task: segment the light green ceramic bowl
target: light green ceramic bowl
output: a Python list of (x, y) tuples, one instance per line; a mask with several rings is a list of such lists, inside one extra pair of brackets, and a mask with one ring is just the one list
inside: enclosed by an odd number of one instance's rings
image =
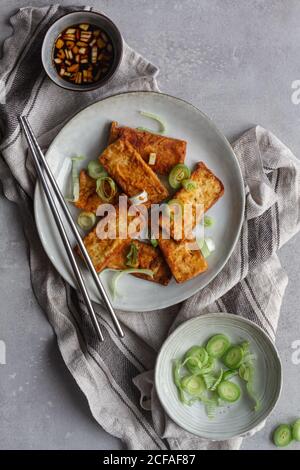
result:
[[(186, 430), (200, 437), (215, 440), (226, 440), (234, 437), (251, 435), (258, 430), (274, 408), (280, 395), (282, 383), (282, 375), (280, 358), (274, 344), (265, 332), (254, 323), (237, 315), (225, 313), (211, 313), (194, 318), (180, 325), (167, 339), (163, 345), (158, 356), (155, 371), (155, 384), (159, 399), (166, 412), (173, 421)], [(253, 404), (241, 382), (238, 378), (230, 379), (238, 382), (242, 387), (242, 397), (238, 402), (224, 407), (219, 407), (213, 420), (207, 417), (203, 404), (199, 402), (195, 403), (191, 406), (184, 405), (179, 401), (176, 387), (173, 382), (172, 369), (172, 361), (177, 358), (181, 358), (190, 347), (198, 344), (203, 346), (211, 335), (222, 333), (228, 336), (234, 344), (246, 340), (251, 342), (251, 351), (257, 356), (255, 372), (255, 389), (261, 402), (260, 411), (253, 411)]]

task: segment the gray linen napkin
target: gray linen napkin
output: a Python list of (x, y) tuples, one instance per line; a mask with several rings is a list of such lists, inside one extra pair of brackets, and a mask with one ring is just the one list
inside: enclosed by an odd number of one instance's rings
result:
[(196, 438), (179, 428), (164, 414), (152, 386), (152, 372), (157, 352), (170, 330), (186, 319), (208, 312), (224, 311), (241, 314), (257, 323), (274, 339), (283, 295), (287, 284), (287, 278), (275, 252), (299, 230), (300, 168), (298, 160), (275, 136), (260, 127), (253, 128), (236, 141), (233, 147), (242, 167), (247, 195), (246, 213), (241, 235), (233, 254), (223, 270), (205, 289), (183, 303), (161, 311), (143, 313), (117, 312), (125, 330), (125, 338), (121, 339), (117, 336), (105, 311), (100, 306), (96, 307), (105, 338), (103, 345), (98, 343), (80, 295), (58, 275), (42, 249), (34, 223), (32, 198), (35, 180), (31, 165), (27, 161), (27, 145), (21, 133), (17, 118), (19, 114), (27, 115), (42, 146), (46, 148), (67, 119), (81, 108), (105, 96), (128, 90), (158, 90), (156, 82), (157, 68), (126, 45), (123, 64), (115, 78), (106, 88), (89, 93), (71, 94), (57, 87), (45, 76), (40, 61), (40, 48), (43, 36), (51, 22), (64, 13), (77, 8), (55, 6), (44, 8), (23, 8), (11, 20), (15, 33), (5, 43), (4, 56), (0, 64), (0, 78), (6, 86), (6, 104), (1, 105), (0, 177), (5, 196), (19, 206), (24, 225), (24, 232), (29, 244), (29, 259), (33, 290), (55, 331), (62, 356), (68, 368), (87, 399), (93, 416), (106, 431), (121, 439), (129, 449), (238, 449), (242, 438), (221, 442), (212, 442)]

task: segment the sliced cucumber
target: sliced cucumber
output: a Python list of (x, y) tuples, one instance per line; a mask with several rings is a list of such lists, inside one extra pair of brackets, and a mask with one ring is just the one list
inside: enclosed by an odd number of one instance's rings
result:
[(217, 390), (218, 394), (221, 399), (227, 402), (231, 403), (235, 402), (239, 399), (241, 395), (241, 391), (238, 385), (232, 382), (228, 381), (223, 381), (218, 385)]
[(292, 436), (294, 440), (299, 441), (300, 441), (300, 419), (298, 419), (293, 423), (292, 428)]
[(275, 430), (273, 436), (273, 440), (274, 444), (278, 447), (284, 447), (288, 445), (292, 440), (292, 431), (291, 427), (287, 424), (280, 424)]
[(193, 374), (200, 372), (200, 370), (203, 366), (207, 364), (209, 357), (207, 352), (204, 347), (194, 346), (188, 350), (184, 357), (185, 365), (188, 370)]
[(206, 346), (206, 349), (209, 355), (214, 358), (218, 358), (222, 357), (229, 347), (230, 346), (230, 342), (228, 338), (225, 335), (221, 334), (217, 334), (210, 338)]
[(244, 355), (244, 349), (240, 346), (231, 346), (227, 351), (222, 359), (223, 363), (230, 369), (238, 369), (242, 363)]
[(198, 396), (198, 397), (205, 392), (206, 388), (205, 382), (201, 376), (193, 375), (188, 375), (184, 377), (183, 377), (181, 381), (181, 385), (182, 389), (186, 391), (189, 395), (194, 396)]

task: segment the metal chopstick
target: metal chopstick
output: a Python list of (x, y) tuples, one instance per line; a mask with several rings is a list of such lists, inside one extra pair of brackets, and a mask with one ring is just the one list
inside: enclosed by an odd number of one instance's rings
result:
[(95, 328), (100, 341), (104, 340), (96, 315), (91, 302), (85, 285), (71, 246), (60, 216), (49, 187), (41, 166), (30, 137), (27, 132), (21, 120), (21, 124), (24, 130), (28, 143), (30, 149), (32, 153), (33, 159), (38, 176), (43, 188), (49, 204), (52, 213), (68, 256), (70, 262), (83, 297), (88, 310), (91, 316), (91, 319)]
[(30, 125), (26, 117), (21, 117), (20, 120), (26, 136), (30, 139), (37, 152), (37, 156), (40, 161), (41, 162), (59, 203), (68, 222), (85, 261), (88, 268), (91, 273), (95, 283), (116, 328), (117, 332), (120, 337), (124, 337), (124, 334), (109, 298), (105, 290), (97, 273), (86, 249), (68, 207), (55, 179), (52, 173)]
[(111, 317), (118, 334), (120, 337), (124, 337), (124, 333), (108, 296), (94, 267), (94, 266), (86, 249), (66, 203), (64, 198), (41, 149), (30, 125), (26, 117), (21, 116), (20, 120), (26, 136), (31, 140), (37, 152), (37, 156), (42, 164), (48, 178), (65, 216), (69, 224), (87, 266), (92, 275), (93, 279), (100, 294)]
[(48, 178), (60, 205), (68, 222), (88, 268), (91, 273), (95, 283), (115, 326), (117, 332), (120, 337), (124, 336), (123, 331), (107, 294), (95, 269), (83, 242), (62, 194), (52, 173), (40, 147), (29, 123), (26, 117), (21, 117), (20, 120), (26, 136), (30, 139), (36, 150), (38, 158), (42, 164)]

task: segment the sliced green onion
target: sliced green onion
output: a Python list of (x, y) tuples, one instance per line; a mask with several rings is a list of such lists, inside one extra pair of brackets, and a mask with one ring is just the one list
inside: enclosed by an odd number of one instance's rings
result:
[(293, 423), (292, 427), (292, 431), (293, 439), (299, 442), (300, 440), (300, 419), (298, 419)]
[(151, 239), (150, 241), (152, 246), (155, 248), (158, 246), (158, 241), (155, 239)]
[(250, 397), (254, 402), (254, 410), (257, 411), (260, 409), (261, 405), (260, 401), (256, 395), (256, 394), (254, 390), (253, 377), (254, 374), (252, 372), (248, 380), (246, 385), (247, 391)]
[(132, 242), (131, 241), (130, 247), (128, 253), (126, 257), (127, 261), (126, 260), (126, 265), (130, 267), (135, 268), (138, 266), (138, 248), (136, 244)]
[(156, 161), (156, 157), (157, 157), (156, 153), (150, 153), (149, 158), (148, 164), (150, 165), (154, 165)]
[(71, 198), (66, 198), (67, 201), (72, 202), (77, 202), (79, 198), (80, 190), (79, 175), (78, 166), (78, 162), (83, 160), (86, 158), (82, 156), (78, 156), (80, 157), (73, 157), (71, 158), (72, 164), (71, 177), (72, 175), (72, 189), (73, 197)]
[(288, 445), (289, 445), (292, 440), (292, 431), (291, 427), (287, 424), (280, 424), (275, 430), (273, 434), (273, 440), (274, 444), (278, 447), (284, 447)]
[(145, 190), (143, 191), (135, 196), (134, 196), (130, 198), (129, 199), (133, 205), (143, 204), (144, 203), (148, 201), (148, 194)]
[(207, 364), (209, 357), (207, 352), (204, 347), (202, 347), (194, 346), (187, 351), (184, 357), (184, 361), (187, 369), (193, 374), (198, 373), (201, 369), (201, 368)]
[(218, 386), (221, 382), (223, 377), (223, 369), (221, 369), (218, 377), (214, 384), (212, 385), (211, 390), (214, 391), (216, 390)]
[(250, 378), (251, 380), (252, 369), (250, 365), (243, 363), (239, 368), (239, 374), (240, 378), (248, 382)]
[(112, 178), (107, 176), (103, 176), (103, 177), (98, 178), (96, 182), (96, 191), (101, 200), (105, 202), (109, 202), (113, 199), (116, 194), (117, 190), (116, 184)]
[[(159, 132), (160, 134), (164, 134), (166, 130), (166, 127), (164, 121), (157, 115), (152, 113), (141, 111), (140, 110), (140, 114), (145, 117), (147, 117), (154, 120), (158, 123), (160, 127)], [(150, 129), (142, 127), (141, 127), (137, 129), (153, 133), (154, 132)]]
[(90, 161), (87, 168), (88, 174), (91, 178), (96, 179), (107, 176), (108, 174), (104, 168), (100, 163), (98, 160), (93, 160), (91, 161)]
[(207, 388), (208, 389), (210, 390), (212, 388), (216, 381), (216, 379), (215, 375), (208, 373), (207, 374), (203, 374), (202, 376)]
[(210, 238), (208, 237), (204, 239), (202, 238), (197, 238), (197, 243), (201, 251), (204, 258), (208, 258), (211, 254), (213, 252), (214, 252), (216, 247), (214, 241)]
[(215, 416), (216, 411), (219, 404), (217, 398), (209, 398), (211, 399), (206, 399), (205, 402), (202, 398), (203, 403), (204, 401), (206, 413), (209, 419), (213, 419)]
[(218, 394), (222, 400), (226, 401), (227, 402), (233, 403), (240, 399), (241, 393), (240, 387), (236, 384), (232, 382), (228, 381), (223, 381), (218, 385), (217, 390)]
[(213, 226), (215, 222), (213, 218), (210, 216), (206, 216), (205, 214), (204, 219), (204, 227), (206, 228), (211, 227)]
[(212, 401), (212, 402), (206, 404), (205, 407), (206, 413), (209, 419), (213, 419), (215, 417), (215, 413), (218, 406), (218, 405), (216, 401)]
[(206, 346), (206, 349), (208, 353), (211, 357), (218, 358), (222, 357), (229, 347), (230, 346), (230, 342), (227, 336), (226, 336), (222, 334), (218, 334), (213, 336), (209, 339), (209, 340)]
[(189, 395), (194, 396), (200, 397), (206, 389), (206, 386), (204, 381), (202, 377), (201, 376), (193, 375), (186, 375), (188, 376), (184, 376), (181, 380), (181, 385), (182, 387)]
[(129, 269), (121, 270), (115, 270), (117, 271), (115, 275), (113, 276), (111, 281), (110, 288), (113, 298), (115, 298), (117, 294), (117, 285), (119, 281), (124, 275), (129, 274), (143, 274), (148, 276), (152, 278), (154, 274), (152, 270), (148, 269), (144, 269), (128, 268)]
[(215, 246), (214, 240), (213, 242), (212, 238), (207, 237), (206, 239), (205, 237), (205, 241), (208, 251), (209, 249), (210, 254), (215, 251), (216, 247)]
[(192, 191), (197, 188), (197, 183), (191, 179), (184, 179), (182, 182), (182, 184), (183, 188), (189, 192)]
[[(164, 204), (164, 209), (166, 210), (167, 214), (170, 218), (172, 221), (174, 218), (174, 209), (175, 207), (179, 209), (181, 214), (183, 214), (184, 206), (182, 202), (180, 200), (176, 199), (172, 199), (168, 201), (167, 204)], [(173, 210), (172, 207), (172, 206), (174, 206)]]
[(181, 402), (186, 404), (186, 401), (182, 387), (181, 380), (180, 372), (181, 366), (181, 361), (178, 359), (173, 362), (173, 379), (175, 384), (177, 388), (179, 398)]
[(239, 369), (239, 368), (243, 361), (244, 356), (244, 352), (242, 347), (239, 345), (235, 345), (237, 346), (231, 346), (226, 352), (222, 359), (223, 363), (230, 369)]
[(236, 370), (228, 370), (224, 372), (223, 376), (223, 380), (228, 380), (233, 377), (237, 375), (238, 373), (238, 371)]
[(215, 369), (216, 363), (215, 359), (213, 357), (209, 356), (207, 363), (202, 367), (200, 371), (201, 375), (208, 374), (212, 373)]
[(172, 169), (169, 174), (168, 178), (170, 186), (174, 189), (179, 189), (183, 181), (190, 178), (191, 173), (189, 168), (186, 165), (182, 164), (176, 164)]
[(96, 216), (94, 213), (90, 212), (82, 211), (79, 215), (77, 221), (78, 225), (84, 230), (86, 231), (89, 230), (95, 225), (96, 221)]

